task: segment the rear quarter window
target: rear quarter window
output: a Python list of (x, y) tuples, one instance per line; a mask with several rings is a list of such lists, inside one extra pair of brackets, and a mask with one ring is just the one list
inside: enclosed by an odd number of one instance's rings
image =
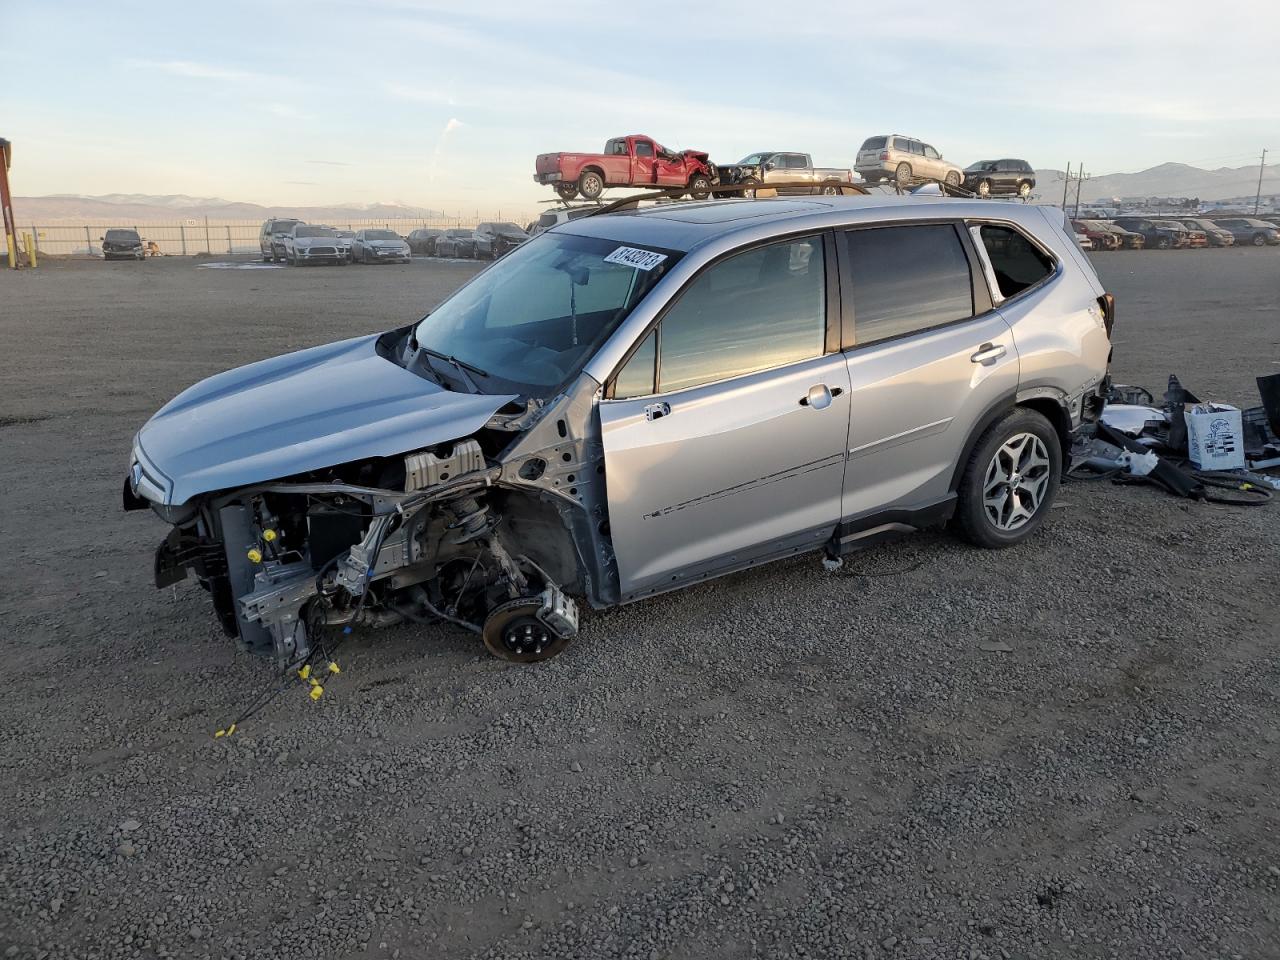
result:
[[(994, 274), (1001, 296), (1008, 299), (1041, 282), (1054, 271), (1055, 263), (1040, 248), (1018, 230), (1002, 225), (984, 224), (979, 227), (978, 232)], [(1081, 223), (1080, 229), (1088, 229), (1089, 225)]]

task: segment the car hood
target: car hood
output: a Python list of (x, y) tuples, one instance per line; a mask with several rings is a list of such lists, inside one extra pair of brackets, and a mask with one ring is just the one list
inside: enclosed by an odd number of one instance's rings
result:
[(407, 245), (405, 241), (401, 240), (363, 240), (362, 244), (371, 248), (391, 248), (400, 249)]
[(322, 246), (333, 246), (340, 243), (341, 239), (337, 237), (303, 237), (294, 239), (295, 246), (299, 247)]
[(198, 494), (261, 483), (370, 457), (394, 456), (460, 438), (476, 431), (514, 395), (458, 394), (400, 367), (376, 352), (376, 334), (272, 358), (219, 374), (190, 387), (157, 412), (140, 430), (135, 444), (148, 473), (160, 473), (167, 503), (179, 506)]

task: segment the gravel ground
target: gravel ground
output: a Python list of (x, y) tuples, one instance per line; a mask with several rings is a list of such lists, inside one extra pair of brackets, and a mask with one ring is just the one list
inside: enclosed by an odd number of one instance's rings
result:
[[(187, 384), (233, 364), (410, 320), (472, 273), (468, 264), (298, 269), (209, 269), (178, 259), (136, 263), (51, 262), (17, 276), (0, 271), (0, 467), (5, 657), (0, 689), (0, 952), (4, 957), (505, 958), (1132, 958), (1280, 956), (1280, 850), (1277, 566), (1280, 508), (1242, 509), (1180, 501), (1151, 489), (1071, 483), (1045, 530), (1017, 550), (983, 553), (936, 532), (856, 555), (838, 575), (805, 557), (585, 619), (584, 636), (561, 657), (532, 669), (506, 666), (458, 631), (414, 627), (359, 634), (318, 704), (292, 686), (231, 740), (211, 738), (269, 678), (269, 666), (234, 651), (193, 583), (158, 592), (151, 585), (151, 552), (165, 530), (154, 517), (120, 512), (119, 495), (131, 435), (154, 409)], [(1280, 370), (1280, 250), (1098, 254), (1095, 264), (1120, 301), (1114, 374), (1160, 391), (1171, 370), (1203, 396), (1253, 405), (1255, 375)]]

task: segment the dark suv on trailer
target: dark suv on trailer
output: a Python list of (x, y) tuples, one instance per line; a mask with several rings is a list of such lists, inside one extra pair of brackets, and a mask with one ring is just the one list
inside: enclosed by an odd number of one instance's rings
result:
[(976, 162), (964, 170), (964, 187), (980, 196), (1003, 195), (1015, 195), (1027, 198), (1036, 184), (1035, 171), (1027, 161), (1017, 159), (1002, 159)]

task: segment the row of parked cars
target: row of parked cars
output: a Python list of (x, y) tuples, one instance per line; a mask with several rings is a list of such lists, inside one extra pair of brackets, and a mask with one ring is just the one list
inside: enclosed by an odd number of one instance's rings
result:
[(1110, 220), (1078, 219), (1072, 221), (1079, 245), (1084, 249), (1105, 250), (1154, 248), (1162, 249), (1215, 247), (1280, 245), (1280, 224), (1254, 217), (1206, 218), (1153, 218), (1130, 216)]
[(651, 187), (686, 190), (695, 200), (713, 196), (753, 196), (756, 185), (782, 184), (781, 193), (836, 194), (841, 184), (890, 180), (902, 186), (930, 181), (968, 190), (978, 196), (1009, 195), (1027, 198), (1036, 185), (1034, 168), (1022, 159), (983, 160), (963, 168), (944, 159), (938, 148), (917, 138), (894, 133), (868, 138), (860, 147), (853, 170), (816, 166), (808, 153), (797, 151), (759, 150), (732, 164), (714, 164), (706, 152), (695, 150), (672, 151), (647, 135), (628, 135), (609, 139), (601, 153), (554, 152), (539, 155), (535, 162), (534, 181), (551, 186), (563, 201), (580, 196), (594, 201), (609, 187)]
[(369, 228), (358, 231), (342, 230), (328, 226), (309, 224), (299, 220), (278, 218), (265, 221), (260, 229), (260, 252), (265, 262), (284, 262), (291, 265), (365, 263), (409, 263), (413, 254), (454, 258), (496, 259), (528, 239), (528, 232), (511, 222), (484, 222), (475, 228), (417, 229), (404, 236), (385, 228)]

